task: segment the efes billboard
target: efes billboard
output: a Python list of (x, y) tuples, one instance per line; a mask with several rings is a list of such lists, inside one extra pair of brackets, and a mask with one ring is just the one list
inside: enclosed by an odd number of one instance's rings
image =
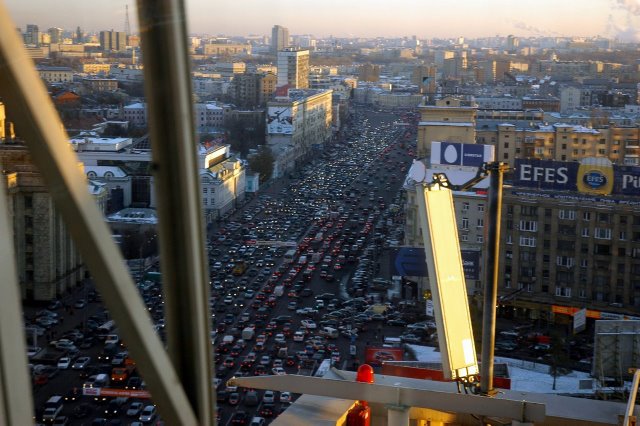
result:
[(544, 190), (572, 191), (595, 195), (607, 195), (640, 196), (640, 167), (632, 166), (620, 166), (614, 165), (606, 158), (589, 157), (577, 162), (566, 162), (547, 160), (517, 159), (516, 163), (514, 185), (520, 187), (538, 188)]

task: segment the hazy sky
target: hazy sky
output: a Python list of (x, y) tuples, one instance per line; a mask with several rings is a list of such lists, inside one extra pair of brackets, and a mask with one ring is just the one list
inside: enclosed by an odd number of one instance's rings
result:
[[(318, 37), (329, 35), (340, 36), (403, 36), (416, 35), (421, 38), (466, 36), (471, 37), (515, 34), (521, 36), (545, 35), (550, 36), (617, 36), (626, 41), (640, 40), (640, 0), (545, 0), (529, 1), (507, 0), (254, 0), (187, 0), (187, 12), (189, 16), (189, 32), (194, 33), (236, 35), (269, 34), (272, 26), (277, 23), (289, 28), (291, 34), (312, 34)], [(136, 29), (135, 1), (119, 0), (94, 1), (87, 0), (5, 0), (17, 25), (22, 28), (28, 23), (36, 23), (42, 31), (50, 27), (74, 29), (78, 26), (88, 31), (108, 29), (124, 30), (125, 5), (129, 5), (129, 14), (132, 28)]]

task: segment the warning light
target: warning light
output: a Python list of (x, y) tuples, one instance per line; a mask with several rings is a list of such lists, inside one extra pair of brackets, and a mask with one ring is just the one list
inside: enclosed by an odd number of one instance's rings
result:
[[(370, 426), (371, 416), (371, 410), (366, 401), (362, 401), (358, 400), (355, 404), (349, 411), (346, 418), (346, 426)], [(373, 368), (367, 364), (363, 364), (357, 369), (356, 381), (364, 383), (374, 383), (374, 375)]]

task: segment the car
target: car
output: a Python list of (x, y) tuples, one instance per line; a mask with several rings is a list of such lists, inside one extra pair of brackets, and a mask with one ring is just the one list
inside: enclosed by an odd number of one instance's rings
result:
[(74, 304), (74, 308), (77, 309), (83, 309), (86, 305), (86, 301), (83, 299), (78, 299)]
[(275, 408), (273, 403), (270, 403), (264, 402), (259, 412), (260, 416), (265, 417), (273, 417), (275, 413)]
[(272, 368), (272, 373), (275, 375), (285, 375), (286, 373), (286, 371), (281, 367), (276, 367)]
[(246, 412), (244, 411), (236, 411), (233, 416), (231, 420), (231, 424), (236, 425), (246, 425), (248, 421), (248, 416)]
[(518, 347), (517, 343), (510, 341), (499, 341), (495, 343), (495, 349), (498, 350), (508, 351), (512, 351), (518, 348)]
[(143, 408), (144, 404), (141, 402), (136, 401), (136, 402), (131, 403), (129, 407), (126, 412), (127, 417), (135, 417), (139, 416)]
[(316, 329), (317, 327), (316, 323), (312, 320), (308, 319), (305, 319), (301, 321), (301, 326), (308, 329)]
[(234, 392), (230, 394), (228, 398), (228, 403), (231, 405), (238, 405), (240, 401), (240, 395), (238, 392)]
[(275, 401), (275, 392), (272, 390), (266, 390), (263, 396), (263, 402), (266, 403), (274, 403)]
[(255, 416), (254, 416), (249, 426), (264, 426), (266, 421), (263, 417)]
[(69, 420), (67, 416), (59, 416), (55, 418), (52, 424), (52, 425), (57, 426), (65, 426), (69, 424)]
[(258, 394), (256, 390), (248, 390), (245, 396), (244, 405), (249, 406), (254, 406), (258, 405), (259, 401), (259, 399)]
[(82, 370), (86, 368), (89, 364), (91, 362), (91, 358), (87, 356), (77, 358), (75, 362), (70, 367), (74, 370)]
[(422, 342), (422, 339), (418, 336), (414, 334), (404, 334), (400, 336), (400, 340), (404, 343), (404, 342), (413, 343), (418, 343)]
[(291, 393), (286, 391), (282, 391), (284, 392), (281, 392), (280, 397), (279, 399), (281, 403), (284, 403), (291, 402), (292, 396), (291, 398)]
[(271, 357), (268, 355), (263, 355), (260, 359), (259, 364), (265, 366), (267, 366), (271, 364)]
[(129, 377), (129, 378), (125, 386), (126, 391), (127, 390), (135, 390), (142, 389), (143, 387), (143, 379), (137, 376), (133, 376), (135, 377)]
[(63, 357), (58, 360), (57, 367), (58, 369), (65, 370), (69, 368), (71, 364), (71, 358), (67, 357)]
[(153, 405), (146, 405), (142, 411), (139, 416), (139, 421), (145, 424), (147, 424), (153, 422), (156, 416), (156, 407)]
[(93, 409), (91, 404), (86, 403), (82, 403), (75, 407), (74, 408), (72, 412), (74, 418), (79, 419), (88, 417), (90, 413), (91, 413)]

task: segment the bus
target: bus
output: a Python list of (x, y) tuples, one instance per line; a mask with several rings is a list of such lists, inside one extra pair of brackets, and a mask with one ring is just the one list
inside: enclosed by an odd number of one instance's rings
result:
[(294, 259), (296, 255), (296, 249), (290, 249), (285, 253), (284, 258), (284, 263), (288, 264), (293, 262)]

